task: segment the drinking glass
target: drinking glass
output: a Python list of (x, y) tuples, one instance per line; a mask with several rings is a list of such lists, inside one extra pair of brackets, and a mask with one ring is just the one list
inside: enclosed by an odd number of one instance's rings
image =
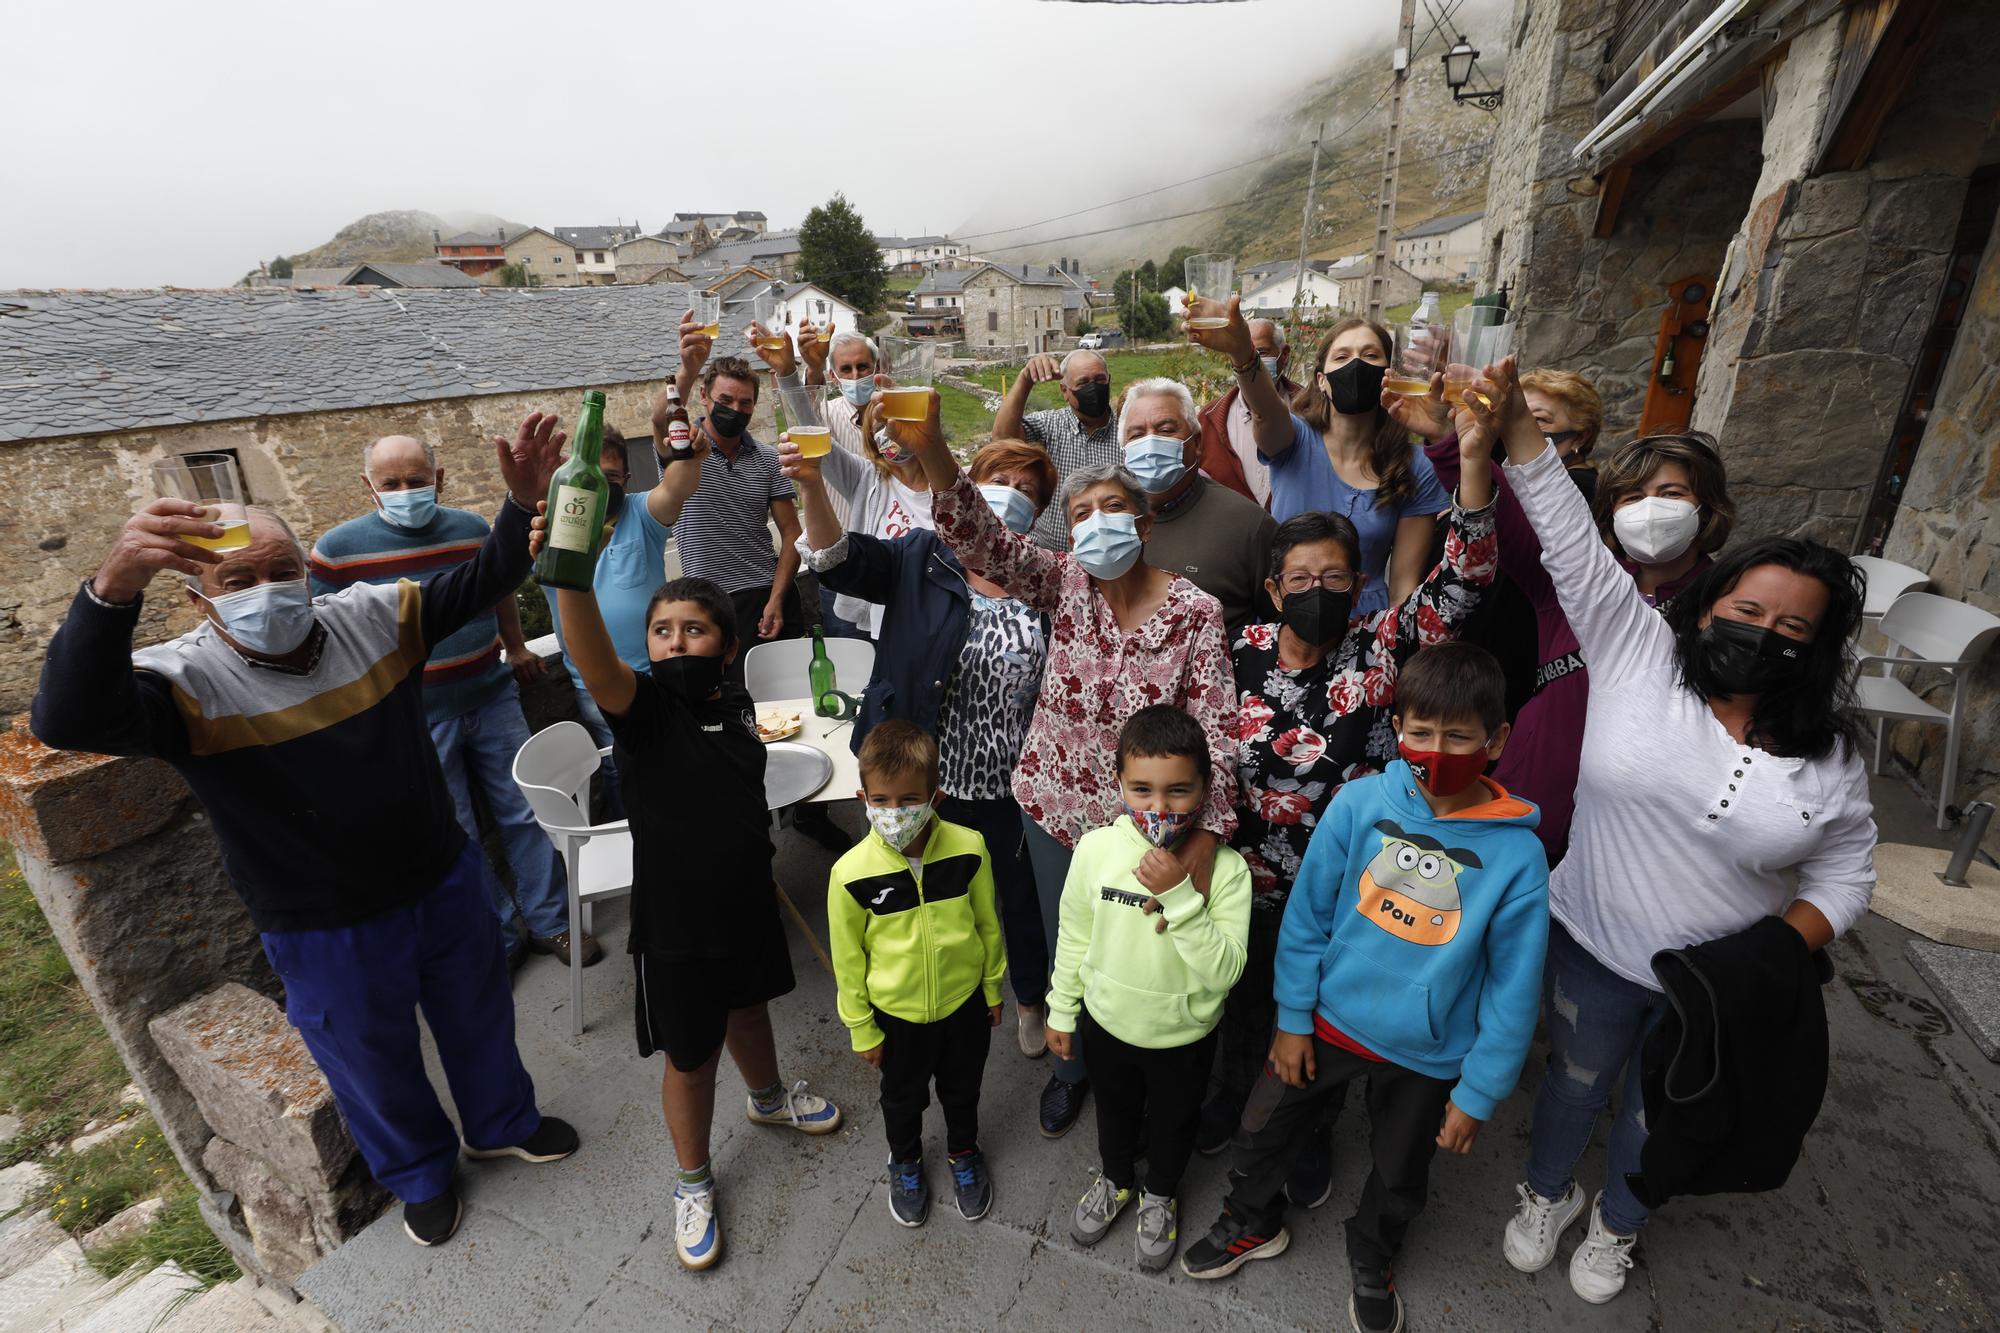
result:
[(723, 299), (719, 293), (703, 290), (690, 291), (690, 307), (700, 331), (713, 339), (719, 337), (719, 326)]
[[(1186, 297), (1190, 302), (1198, 297), (1226, 303), (1234, 285), (1234, 256), (1215, 253), (1188, 256), (1184, 268)], [(1189, 328), (1210, 329), (1226, 327), (1228, 320), (1222, 316), (1209, 315), (1188, 319)]]
[(755, 293), (752, 304), (753, 320), (763, 329), (763, 336), (757, 339), (757, 345), (764, 350), (781, 351), (786, 347), (788, 340), (780, 319), (784, 304), (784, 287), (776, 283)]
[[(1444, 368), (1446, 401), (1458, 402), (1479, 378), (1484, 367), (1496, 363), (1512, 353), (1515, 327), (1507, 311), (1493, 306), (1467, 305), (1453, 315), (1450, 349)], [(1479, 394), (1480, 402), (1486, 403), (1486, 395)]]
[(792, 387), (780, 385), (779, 389), (786, 433), (803, 458), (824, 457), (831, 449), (830, 427), (827, 416), (828, 393), (826, 385), (803, 385)]
[(934, 374), (935, 344), (927, 340), (887, 337), (880, 340), (886, 370), (893, 386), (878, 390), (877, 397), (881, 403), (884, 417), (895, 420), (920, 421), (927, 417), (929, 393)]
[(198, 453), (171, 457), (154, 463), (155, 485), (161, 497), (186, 500), (205, 506), (209, 520), (224, 528), (220, 537), (180, 533), (180, 540), (211, 551), (224, 552), (246, 548), (251, 541), (244, 490), (235, 459), (226, 453)]
[(1399, 324), (1391, 326), (1396, 350), (1394, 361), (1384, 380), (1383, 392), (1422, 398), (1428, 394), (1432, 374), (1446, 365), (1450, 343), (1448, 330), (1439, 321), (1428, 325)]

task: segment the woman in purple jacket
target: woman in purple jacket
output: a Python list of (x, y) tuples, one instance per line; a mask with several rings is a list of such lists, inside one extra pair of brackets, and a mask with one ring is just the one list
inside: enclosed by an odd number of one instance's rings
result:
[[(1593, 507), (1599, 531), (1650, 604), (1661, 610), (1703, 571), (1728, 537), (1735, 517), (1725, 472), (1712, 436), (1694, 432), (1643, 437), (1619, 447), (1598, 469)], [(1541, 546), (1520, 505), (1503, 478), (1498, 483), (1497, 526), (1501, 574), (1512, 579), (1536, 610), (1538, 650), (1534, 693), (1519, 712), (1493, 779), (1542, 808), (1538, 830), (1552, 868), (1567, 850), (1588, 701), (1588, 679), (1579, 646), (1543, 566)], [(1457, 486), (1457, 449), (1441, 397), (1441, 376), (1428, 401), (1398, 398), (1390, 409), (1397, 419), (1431, 440), (1425, 449), (1446, 489)]]

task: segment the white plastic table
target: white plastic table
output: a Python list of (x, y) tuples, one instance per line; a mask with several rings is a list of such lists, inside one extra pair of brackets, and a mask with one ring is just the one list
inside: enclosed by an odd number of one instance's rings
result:
[(785, 741), (812, 747), (827, 755), (833, 765), (831, 776), (814, 792), (799, 799), (799, 803), (824, 803), (853, 798), (860, 785), (857, 760), (851, 748), (853, 721), (841, 722), (817, 716), (809, 698), (779, 701), (759, 701), (755, 707), (758, 712), (774, 710), (800, 713), (801, 731)]

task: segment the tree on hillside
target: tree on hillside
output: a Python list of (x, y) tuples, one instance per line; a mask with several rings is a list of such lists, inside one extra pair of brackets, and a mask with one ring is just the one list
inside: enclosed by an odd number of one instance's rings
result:
[(274, 278), (289, 279), (293, 277), (294, 270), (290, 260), (281, 255), (273, 259), (268, 266), (269, 275)]
[(829, 202), (808, 212), (799, 230), (799, 274), (803, 280), (814, 282), (865, 312), (880, 309), (885, 291), (886, 274), (879, 249), (869, 228), (841, 193), (836, 193)]
[(1188, 257), (1202, 252), (1198, 247), (1190, 245), (1181, 245), (1173, 248), (1158, 270), (1159, 276), (1165, 286), (1185, 285), (1185, 262)]
[(1142, 290), (1154, 292), (1161, 290), (1160, 278), (1157, 267), (1152, 260), (1148, 260), (1138, 268), (1138, 280)]
[(1172, 318), (1166, 299), (1156, 292), (1141, 291), (1134, 302), (1120, 308), (1121, 325), (1128, 338), (1135, 342), (1164, 336), (1172, 330)]

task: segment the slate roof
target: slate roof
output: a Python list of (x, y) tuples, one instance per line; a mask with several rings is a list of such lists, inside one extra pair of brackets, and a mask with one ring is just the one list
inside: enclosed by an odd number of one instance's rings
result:
[(329, 287), (342, 285), (347, 277), (358, 266), (352, 264), (339, 267), (309, 267), (295, 268), (289, 282), (295, 288), (313, 286)]
[(1060, 273), (1050, 271), (1055, 266), (1043, 264), (1022, 264), (988, 261), (966, 275), (975, 278), (979, 273), (989, 270), (996, 270), (1025, 285), (1067, 287), (1071, 285)]
[(1398, 240), (1410, 239), (1445, 234), (1483, 218), (1483, 212), (1468, 212), (1436, 218), (1397, 235)]
[(689, 262), (706, 270), (729, 269), (756, 263), (761, 259), (781, 259), (785, 256), (798, 253), (800, 248), (796, 230), (771, 233), (745, 240), (716, 244)]
[(552, 229), (554, 235), (580, 249), (609, 249), (624, 240), (634, 239), (639, 234), (634, 227), (615, 226), (611, 227), (593, 226), (589, 227), (557, 227)]
[(443, 246), (499, 246), (505, 243), (497, 231), (480, 232), (468, 231), (444, 238), (436, 243)]
[(346, 278), (351, 280), (364, 269), (371, 269), (402, 288), (475, 288), (481, 285), (476, 279), (457, 268), (446, 264), (429, 262), (367, 262), (353, 266)]
[[(471, 396), (659, 380), (677, 369), (678, 349), (670, 334), (688, 305), (685, 286), (660, 284), (542, 289), (479, 287), (472, 291), (380, 288), (69, 291), (0, 292), (0, 442)], [(744, 355), (740, 332), (724, 329), (719, 353)]]
[(938, 293), (957, 293), (963, 290), (965, 280), (980, 270), (974, 268), (958, 269), (935, 269), (927, 271), (914, 290), (917, 294)]

